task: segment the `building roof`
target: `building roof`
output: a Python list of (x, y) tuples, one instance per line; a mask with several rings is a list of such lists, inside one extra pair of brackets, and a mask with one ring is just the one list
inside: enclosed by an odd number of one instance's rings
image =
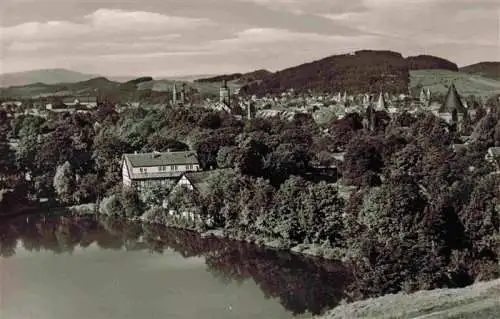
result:
[(196, 152), (192, 151), (181, 151), (179, 152), (164, 152), (150, 153), (128, 154), (124, 154), (124, 158), (127, 162), (130, 167), (154, 167), (158, 166), (181, 165), (199, 165), (199, 163)]
[(500, 147), (490, 147), (488, 150), (489, 155), (495, 158), (500, 158)]
[(91, 97), (68, 97), (63, 99), (62, 102), (65, 104), (70, 103), (74, 103), (77, 99), (79, 103), (97, 103), (97, 97), (89, 96)]
[(446, 96), (444, 104), (441, 107), (439, 111), (441, 113), (453, 113), (454, 109), (458, 113), (466, 113), (466, 110), (462, 102), (454, 84), (452, 83), (450, 87)]
[(216, 172), (219, 170), (215, 170), (214, 171), (210, 171), (188, 172), (183, 175), (188, 179), (195, 189), (199, 191), (203, 191), (206, 187), (208, 178), (214, 174), (214, 172)]
[(208, 186), (208, 181), (210, 177), (216, 174), (218, 174), (224, 171), (231, 170), (229, 169), (215, 169), (217, 170), (201, 171), (191, 172), (187, 172), (183, 174), (190, 182), (197, 191), (202, 192), (206, 190)]

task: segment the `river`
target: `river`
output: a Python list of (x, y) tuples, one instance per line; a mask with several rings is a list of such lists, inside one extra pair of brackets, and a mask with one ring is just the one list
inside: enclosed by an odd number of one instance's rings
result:
[(71, 319), (206, 318), (222, 319), (231, 318), (302, 318), (321, 313), (337, 305), (342, 297), (349, 278), (344, 267), (336, 262), (308, 259), (284, 252), (263, 249), (250, 244), (212, 238), (204, 239), (192, 232), (113, 219), (98, 219), (91, 217), (24, 217), (0, 221), (0, 319)]

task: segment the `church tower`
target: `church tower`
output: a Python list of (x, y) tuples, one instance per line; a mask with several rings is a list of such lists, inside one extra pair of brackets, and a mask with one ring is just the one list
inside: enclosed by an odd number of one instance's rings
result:
[(230, 92), (226, 82), (226, 80), (223, 80), (220, 90), (220, 100), (219, 98), (220, 103), (222, 103), (228, 106), (230, 105)]
[(461, 128), (464, 117), (468, 116), (467, 111), (461, 100), (461, 98), (454, 84), (452, 83), (449, 89), (444, 102), (439, 111), (441, 117), (444, 117), (447, 122), (451, 124), (455, 124), (459, 132)]
[(177, 91), (176, 84), (174, 81), (172, 92), (172, 103), (174, 106), (177, 105)]
[(381, 92), (378, 99), (375, 110), (378, 111), (388, 111), (386, 105), (385, 99), (383, 93)]

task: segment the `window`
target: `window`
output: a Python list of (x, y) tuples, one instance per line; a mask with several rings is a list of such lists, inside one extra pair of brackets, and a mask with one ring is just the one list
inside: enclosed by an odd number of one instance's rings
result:
[(160, 172), (165, 172), (167, 169), (167, 167), (165, 166), (160, 166), (159, 169)]
[(178, 166), (177, 165), (173, 165), (172, 167), (171, 165), (171, 170), (176, 171), (178, 170)]
[(191, 164), (187, 165), (187, 170), (193, 170), (193, 166), (194, 165)]

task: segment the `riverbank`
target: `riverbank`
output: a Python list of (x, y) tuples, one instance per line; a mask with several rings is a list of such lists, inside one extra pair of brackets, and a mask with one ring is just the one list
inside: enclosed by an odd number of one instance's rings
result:
[[(305, 244), (291, 245), (280, 239), (269, 238), (253, 234), (245, 234), (240, 231), (234, 231), (223, 229), (202, 230), (189, 224), (178, 220), (174, 218), (161, 222), (149, 219), (144, 215), (133, 220), (140, 221), (144, 223), (157, 224), (168, 227), (177, 228), (198, 232), (202, 238), (206, 238), (215, 237), (221, 239), (225, 239), (250, 243), (263, 247), (276, 250), (285, 250), (289, 252), (307, 257), (321, 258), (331, 260), (338, 260), (345, 261), (345, 252), (338, 249), (333, 249), (324, 245), (314, 244)], [(68, 211), (73, 214), (82, 215), (96, 215), (98, 209), (97, 205), (91, 203), (68, 207)]]
[(383, 296), (378, 298), (373, 298), (339, 306), (322, 316), (312, 317), (315, 319), (366, 318), (424, 318), (428, 319), (447, 318), (478, 319), (497, 318), (500, 313), (500, 279), (486, 282), (480, 282), (464, 288), (454, 289), (439, 289), (427, 291), (421, 291), (410, 294), (401, 293)]
[(227, 239), (239, 241), (243, 241), (271, 249), (280, 250), (285, 250), (295, 254), (301, 255), (307, 257), (323, 258), (324, 259), (345, 261), (345, 252), (338, 249), (332, 249), (332, 248), (317, 244), (306, 244), (290, 245), (283, 241), (283, 240), (268, 238), (251, 234), (249, 235), (245, 235), (240, 232), (232, 232), (222, 229), (215, 229), (201, 232), (201, 236), (204, 238), (214, 237), (222, 239)]

